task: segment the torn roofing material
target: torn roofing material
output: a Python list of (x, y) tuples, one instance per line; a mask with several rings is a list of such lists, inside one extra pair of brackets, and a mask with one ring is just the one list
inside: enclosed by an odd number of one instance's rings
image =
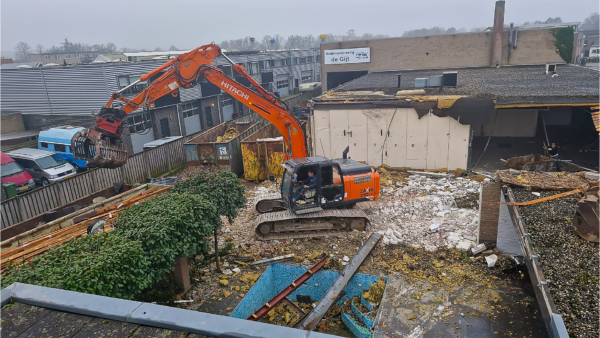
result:
[[(370, 97), (378, 95), (369, 94), (378, 90), (379, 97), (389, 95), (387, 99), (393, 98), (397, 91), (415, 89), (414, 83), (416, 78), (426, 78), (436, 75), (441, 75), (446, 71), (456, 71), (458, 75), (457, 87), (429, 87), (423, 88), (427, 95), (463, 95), (471, 97), (496, 99), (505, 98), (524, 98), (528, 97), (543, 98), (588, 98), (592, 102), (597, 102), (599, 97), (599, 84), (600, 74), (597, 70), (571, 65), (561, 64), (557, 66), (557, 75), (547, 74), (545, 65), (503, 66), (499, 68), (491, 67), (480, 67), (416, 70), (401, 70), (373, 72), (340, 86), (334, 90), (337, 94), (341, 92), (362, 91), (359, 96)], [(401, 86), (398, 88), (398, 75), (401, 75)]]

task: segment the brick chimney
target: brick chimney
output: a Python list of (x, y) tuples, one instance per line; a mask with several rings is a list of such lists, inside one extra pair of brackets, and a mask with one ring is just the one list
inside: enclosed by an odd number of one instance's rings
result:
[(505, 1), (496, 1), (495, 5), (495, 9), (494, 22), (492, 36), (492, 44), (490, 66), (501, 65), (502, 61), (503, 38), (504, 26)]

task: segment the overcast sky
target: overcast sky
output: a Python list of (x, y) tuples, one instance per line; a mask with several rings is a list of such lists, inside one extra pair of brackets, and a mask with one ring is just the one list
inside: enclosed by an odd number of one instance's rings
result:
[[(13, 51), (17, 42), (26, 41), (33, 49), (38, 42), (46, 48), (59, 44), (66, 37), (71, 41), (92, 44), (114, 42), (118, 48), (124, 47), (153, 49), (159, 47), (166, 49), (172, 44), (181, 49), (189, 49), (214, 41), (220, 44), (221, 40), (252, 36), (259, 40), (266, 34), (298, 35), (331, 33), (342, 34), (352, 28), (359, 35), (366, 33), (400, 36), (407, 30), (436, 26), (462, 28), (492, 26), (495, 0), (420, 0), (416, 1), (382, 0), (309, 0), (295, 1), (273, 0), (259, 1), (237, 0), (215, 1), (193, 0), (102, 0), (98, 1), (80, 0), (65, 1), (59, 0), (1, 0), (1, 48), (2, 52)], [(592, 13), (598, 11), (598, 0), (578, 0), (574, 2), (562, 0), (508, 0), (506, 4), (505, 23), (544, 20), (550, 17), (560, 16), (564, 21), (581, 21)]]

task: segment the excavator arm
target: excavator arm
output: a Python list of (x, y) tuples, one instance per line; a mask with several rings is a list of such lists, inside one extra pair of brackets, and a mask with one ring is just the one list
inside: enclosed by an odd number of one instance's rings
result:
[[(153, 109), (155, 100), (166, 95), (178, 95), (179, 88), (190, 88), (196, 85), (201, 79), (205, 79), (229, 94), (273, 124), (279, 131), (283, 137), (288, 151), (286, 155), (288, 159), (307, 156), (305, 136), (297, 119), (280, 105), (279, 100), (248, 75), (243, 66), (234, 63), (222, 53), (218, 46), (211, 44), (181, 55), (173, 59), (145, 75), (141, 76), (139, 80), (112, 94), (110, 100), (100, 111), (96, 119), (96, 127), (79, 131), (73, 138), (72, 142), (75, 158), (86, 160), (91, 167), (115, 168), (124, 165), (127, 159), (127, 151), (120, 138), (123, 132), (124, 122), (127, 115), (141, 108)], [(257, 91), (251, 89), (228, 77), (218, 68), (211, 66), (212, 61), (218, 56), (222, 56), (232, 65), (234, 70), (248, 80)], [(121, 94), (141, 81), (146, 81), (163, 73), (148, 86), (130, 100)], [(122, 108), (113, 108), (116, 99), (122, 103)]]

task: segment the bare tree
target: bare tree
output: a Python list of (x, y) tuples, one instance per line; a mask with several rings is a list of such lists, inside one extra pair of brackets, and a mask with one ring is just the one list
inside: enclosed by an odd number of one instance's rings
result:
[(17, 60), (23, 60), (28, 61), (28, 55), (32, 53), (32, 48), (25, 42), (20, 42), (16, 45), (15, 50), (15, 55)]
[(118, 49), (116, 45), (114, 43), (110, 42), (106, 45), (104, 53), (109, 54), (114, 54), (116, 53)]
[(579, 28), (582, 30), (598, 30), (600, 25), (600, 17), (598, 12), (591, 14), (590, 16), (585, 19)]
[(177, 51), (179, 50), (176, 46), (172, 45), (169, 47), (169, 51)]
[(38, 44), (37, 44), (35, 48), (36, 53), (39, 54), (43, 54), (45, 50), (43, 46), (44, 45)]
[(160, 52), (163, 50), (159, 47), (157, 47), (152, 51), (156, 52)]

